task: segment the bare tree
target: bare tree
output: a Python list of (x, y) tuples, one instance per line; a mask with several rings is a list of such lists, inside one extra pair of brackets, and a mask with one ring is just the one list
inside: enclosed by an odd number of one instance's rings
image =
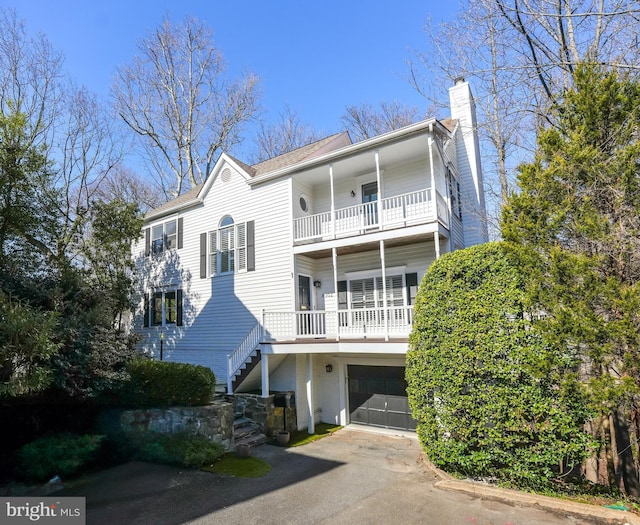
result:
[(172, 25), (167, 17), (161, 26), (139, 43), (138, 54), (130, 65), (117, 69), (112, 91), (117, 111), (127, 125), (137, 134), (150, 166), (167, 198), (178, 196), (205, 179), (221, 151), (239, 143), (242, 126), (255, 117), (259, 93), (258, 78), (252, 74), (246, 74), (235, 80), (225, 78), (225, 65), (221, 53), (213, 44), (211, 31), (201, 22), (188, 18), (180, 25)]
[(256, 151), (251, 158), (251, 163), (257, 163), (294, 150), (300, 147), (316, 141), (323, 137), (310, 126), (302, 122), (297, 113), (287, 105), (284, 110), (280, 115), (278, 121), (270, 125), (261, 124), (256, 139)]
[(426, 25), (429, 47), (427, 52), (417, 54), (415, 62), (410, 62), (410, 83), (433, 104), (444, 105), (434, 93), (444, 91), (440, 78), (452, 85), (455, 78), (462, 76), (471, 81), (478, 111), (478, 130), (485, 160), (485, 180), (492, 224), (497, 224), (502, 203), (513, 188), (516, 166), (530, 156), (535, 147), (535, 129), (549, 117), (549, 108), (559, 100), (565, 88), (571, 85), (571, 75), (578, 62), (589, 60), (636, 70), (638, 62), (637, 27), (640, 9), (636, 0), (466, 0), (455, 20), (441, 24), (434, 32), (430, 24)]
[(58, 218), (55, 222), (48, 223), (37, 246), (45, 257), (61, 260), (73, 252), (92, 198), (92, 193), (112, 167), (120, 161), (122, 153), (121, 143), (108, 110), (96, 97), (84, 88), (75, 86), (63, 72), (63, 56), (53, 50), (44, 35), (32, 37), (14, 11), (0, 10), (0, 110), (6, 115), (12, 114), (23, 115), (25, 119), (25, 147), (34, 147), (45, 156), (48, 171), (52, 177), (52, 184), (42, 196), (48, 200), (42, 204), (44, 209)]
[(366, 104), (347, 106), (344, 114), (341, 118), (344, 129), (349, 132), (353, 140), (358, 141), (373, 137), (399, 128), (416, 122), (423, 118), (418, 108), (406, 106), (396, 101), (390, 102), (382, 102), (377, 108), (373, 106)]
[(146, 180), (141, 177), (133, 170), (121, 164), (119, 164), (112, 169), (95, 189), (94, 196), (104, 202), (110, 202), (117, 199), (125, 203), (134, 203), (138, 205), (141, 212), (145, 213), (150, 210), (161, 205), (164, 201), (164, 196), (159, 188), (155, 187)]
[(23, 20), (19, 18), (14, 10), (0, 8), (0, 109), (5, 115), (12, 112), (24, 114), (28, 118), (27, 127), (30, 145), (39, 145), (47, 142), (48, 136), (61, 110), (61, 100), (63, 95), (61, 85), (63, 57), (53, 49), (44, 35), (31, 36), (27, 31)]

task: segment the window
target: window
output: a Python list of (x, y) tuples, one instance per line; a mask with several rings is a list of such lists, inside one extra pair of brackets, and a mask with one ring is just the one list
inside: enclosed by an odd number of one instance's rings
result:
[[(245, 223), (235, 223), (232, 217), (227, 215), (220, 221), (219, 228), (208, 233), (208, 247), (209, 275), (213, 276), (230, 273), (253, 270), (253, 221)], [(201, 268), (201, 276), (204, 274)]]
[(182, 289), (166, 291), (158, 291), (148, 295), (145, 297), (144, 320), (144, 326), (162, 326), (173, 325), (182, 326)]
[(182, 248), (182, 236), (183, 218), (178, 219), (165, 222), (146, 229), (146, 245), (145, 252), (147, 256), (151, 253), (156, 254), (160, 253), (166, 250), (178, 249)]

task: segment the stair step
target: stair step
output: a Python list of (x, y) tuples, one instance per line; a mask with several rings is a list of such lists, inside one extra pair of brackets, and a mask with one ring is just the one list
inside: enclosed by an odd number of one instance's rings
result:
[(234, 428), (234, 429), (253, 422), (252, 420), (246, 417), (239, 417), (235, 419), (233, 424)]
[(263, 444), (267, 442), (267, 437), (263, 434), (253, 434), (249, 436), (239, 440), (235, 440), (235, 445), (236, 447), (240, 445), (246, 445), (250, 447), (254, 447)]
[(256, 425), (247, 425), (234, 430), (234, 439), (241, 439), (247, 436), (254, 434), (260, 433), (260, 427)]

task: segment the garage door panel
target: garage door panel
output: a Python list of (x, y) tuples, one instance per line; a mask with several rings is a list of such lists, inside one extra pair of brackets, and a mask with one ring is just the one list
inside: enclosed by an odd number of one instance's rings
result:
[(408, 399), (406, 397), (394, 396), (387, 396), (387, 409), (396, 412), (409, 413)]
[(385, 411), (387, 403), (386, 400), (386, 396), (378, 394), (375, 395), (372, 395), (369, 399), (367, 403), (367, 408), (369, 409), (380, 410)]
[(349, 404), (350, 418), (352, 422), (388, 428), (393, 428), (407, 430), (415, 430), (416, 422), (411, 418), (406, 391), (406, 382), (404, 378), (404, 367), (380, 366), (348, 365), (349, 387)]

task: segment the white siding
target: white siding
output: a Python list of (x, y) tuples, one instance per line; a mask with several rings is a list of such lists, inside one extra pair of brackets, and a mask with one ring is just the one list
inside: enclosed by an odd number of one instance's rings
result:
[[(293, 303), (291, 237), (290, 180), (284, 179), (251, 188), (239, 172), (233, 171), (230, 180), (224, 182), (219, 178), (214, 180), (203, 204), (184, 212), (184, 248), (167, 255), (167, 264), (157, 266), (158, 258), (143, 262), (141, 289), (148, 291), (155, 286), (169, 285), (184, 289), (183, 327), (169, 327), (165, 331), (164, 350), (165, 359), (210, 366), (221, 383), (226, 379), (226, 356), (234, 351), (251, 329), (261, 318), (262, 309), (286, 310), (291, 308)], [(200, 279), (200, 235), (218, 227), (220, 220), (226, 215), (231, 215), (235, 223), (255, 221), (255, 270)], [(142, 314), (143, 304), (142, 299), (137, 311), (136, 328), (141, 337), (141, 346), (158, 356), (160, 327), (142, 328)], [(144, 238), (135, 249), (144, 255)], [(155, 265), (149, 273), (151, 261)]]

